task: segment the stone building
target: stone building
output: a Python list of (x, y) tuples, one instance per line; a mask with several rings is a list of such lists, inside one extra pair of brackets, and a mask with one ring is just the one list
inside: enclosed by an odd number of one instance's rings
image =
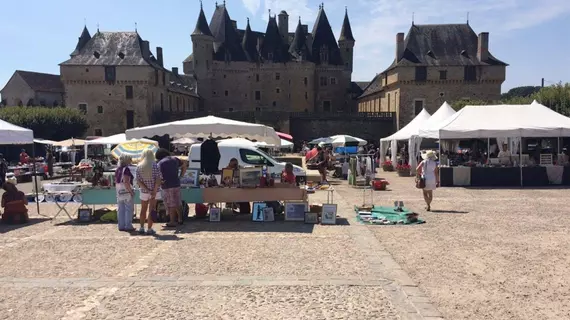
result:
[(356, 110), (356, 101), (353, 90), (361, 90), (357, 85), (353, 85), (351, 78), (353, 67), (353, 52), (355, 43), (347, 13), (345, 15), (340, 37), (336, 40), (323, 6), (320, 7), (312, 32), (308, 32), (308, 25), (302, 23), (300, 18), (294, 33), (289, 31), (289, 15), (283, 10), (276, 16), (271, 14), (265, 32), (252, 31), (248, 20), (244, 29), (238, 28), (237, 22), (231, 19), (225, 4), (216, 6), (209, 24), (201, 7), (195, 29), (192, 34), (193, 52), (183, 63), (184, 73), (193, 76), (197, 79), (198, 92), (203, 101), (205, 110), (211, 112), (255, 111), (306, 112), (342, 112)]
[(59, 75), (17, 70), (12, 76), (0, 92), (1, 96), (1, 105), (8, 106), (62, 106), (64, 102), (64, 89)]
[(194, 78), (179, 73), (178, 68), (164, 69), (162, 48), (156, 47), (156, 56), (151, 52), (149, 42), (142, 39), (137, 32), (96, 32), (92, 37), (85, 26), (70, 59), (60, 64), (61, 79), (65, 89), (65, 103), (67, 107), (79, 109), (86, 113), (90, 128), (86, 135), (105, 136), (121, 133), (130, 128), (153, 124), (155, 111), (197, 111), (200, 103)]
[(490, 101), (500, 99), (501, 86), (505, 79), (507, 64), (494, 57), (489, 51), (489, 33), (483, 32), (477, 36), (468, 24), (412, 25), (406, 37), (401, 33), (397, 33), (395, 59), (386, 70), (376, 76), (365, 89), (358, 101), (358, 111), (363, 112), (396, 112), (397, 122), (400, 128), (409, 122), (424, 108), (433, 114), (445, 100), (451, 103), (457, 100), (465, 99)]

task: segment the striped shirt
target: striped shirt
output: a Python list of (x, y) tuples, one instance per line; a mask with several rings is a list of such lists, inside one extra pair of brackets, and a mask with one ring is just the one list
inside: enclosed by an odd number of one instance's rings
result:
[(151, 179), (147, 179), (147, 178), (143, 176), (142, 172), (141, 167), (137, 167), (136, 172), (136, 174), (137, 180), (142, 181), (150, 190), (144, 190), (144, 189), (140, 183), (139, 184), (142, 193), (147, 193), (152, 192), (153, 189), (154, 190), (156, 180), (158, 178), (162, 179), (162, 177), (158, 166), (156, 162), (152, 164), (152, 170)]

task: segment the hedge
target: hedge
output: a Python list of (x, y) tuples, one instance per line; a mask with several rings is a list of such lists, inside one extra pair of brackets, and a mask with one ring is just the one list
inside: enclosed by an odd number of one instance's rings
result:
[(2, 107), (0, 110), (0, 119), (6, 121), (15, 125), (30, 129), (34, 131), (34, 137), (39, 138), (57, 141), (64, 140), (73, 137), (82, 137), (88, 128), (88, 124), (84, 116), (79, 110), (67, 108), (33, 107)]

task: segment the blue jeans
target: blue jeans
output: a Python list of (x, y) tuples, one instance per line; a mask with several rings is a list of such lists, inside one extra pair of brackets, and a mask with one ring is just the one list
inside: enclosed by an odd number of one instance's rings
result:
[(132, 198), (128, 200), (122, 200), (118, 201), (117, 206), (117, 212), (118, 226), (119, 230), (123, 230), (134, 229), (132, 224), (134, 209), (134, 202)]

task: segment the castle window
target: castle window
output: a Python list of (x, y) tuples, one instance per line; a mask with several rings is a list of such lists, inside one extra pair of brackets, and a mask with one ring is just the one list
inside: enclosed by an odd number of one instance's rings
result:
[(116, 70), (115, 66), (106, 66), (105, 69), (105, 81), (116, 81)]
[(440, 70), (439, 73), (439, 79), (442, 80), (447, 80), (447, 70)]
[(126, 100), (127, 99), (133, 99), (133, 86), (132, 86), (129, 85), (125, 87)]
[(102, 114), (103, 112), (103, 106), (99, 106), (101, 105), (97, 106), (97, 113)]
[(418, 115), (424, 108), (424, 100), (422, 99), (415, 99), (414, 102), (414, 109), (415, 115)]
[(261, 108), (260, 107), (256, 107), (255, 110), (256, 112), (260, 112), (261, 110)]
[(276, 93), (279, 94), (280, 92), (280, 88), (276, 88)]
[(183, 98), (182, 100), (183, 110), (185, 113), (186, 111), (186, 99)]
[(223, 78), (226, 79), (226, 75), (224, 73)]
[(275, 80), (280, 80), (280, 73), (275, 73)]
[(328, 82), (327, 84), (327, 77), (320, 77), (320, 86), (327, 86)]
[(254, 75), (256, 76), (256, 82), (259, 82), (260, 80), (260, 75), (258, 74)]
[(329, 58), (329, 54), (327, 46), (322, 46), (320, 52), (320, 59), (321, 63), (328, 63)]
[(273, 107), (276, 107), (277, 106), (277, 102), (275, 101), (273, 101), (272, 104)]
[(476, 67), (474, 66), (465, 66), (464, 69), (464, 81), (476, 81)]
[(226, 96), (230, 95), (229, 94), (228, 90), (225, 90), (224, 95)]
[(308, 78), (306, 77), (304, 77), (304, 85), (307, 86), (308, 84)]
[(335, 77), (331, 77), (330, 80), (330, 84), (332, 85), (336, 85), (337, 83), (337, 79)]
[(119, 56), (120, 59), (124, 59), (125, 58), (125, 54), (123, 52), (119, 52), (118, 56)]
[(331, 110), (331, 101), (323, 101), (323, 111), (326, 112), (330, 112)]
[(84, 114), (88, 113), (87, 112), (87, 104), (85, 103), (82, 103), (78, 104), (78, 109)]
[(305, 99), (308, 100), (308, 94), (309, 93), (305, 92)]
[(387, 97), (387, 104), (388, 112), (391, 112), (390, 106), (391, 104), (390, 94), (388, 92)]
[(95, 136), (99, 136), (99, 137), (103, 136), (102, 130), (100, 129), (94, 129), (94, 134)]
[(159, 79), (158, 70), (155, 70), (154, 73), (154, 80), (155, 86), (159, 84)]
[(166, 81), (166, 73), (164, 72), (162, 72), (162, 85), (165, 85)]
[(256, 101), (260, 101), (261, 99), (261, 92), (259, 91), (255, 91), (255, 99)]
[(426, 81), (427, 79), (427, 67), (423, 66), (419, 66), (421, 67), (415, 67), (415, 81)]

